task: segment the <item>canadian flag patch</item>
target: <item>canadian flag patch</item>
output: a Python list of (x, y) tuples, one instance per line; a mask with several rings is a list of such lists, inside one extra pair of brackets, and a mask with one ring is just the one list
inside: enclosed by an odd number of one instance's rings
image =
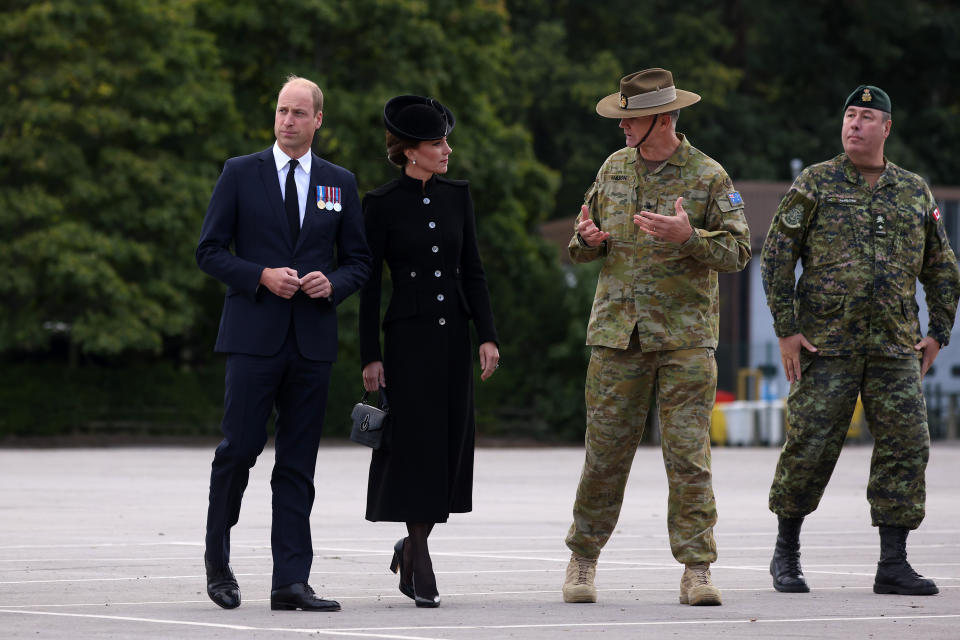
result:
[(939, 221), (941, 216), (940, 215), (939, 208), (935, 208), (931, 216), (935, 219), (933, 220)]

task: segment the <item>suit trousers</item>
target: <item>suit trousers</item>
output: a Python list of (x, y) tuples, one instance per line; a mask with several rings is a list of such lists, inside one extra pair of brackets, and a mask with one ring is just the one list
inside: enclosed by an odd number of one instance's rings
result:
[(272, 518), (273, 588), (300, 582), (308, 582), (313, 556), (309, 519), (315, 494), (313, 481), (329, 386), (331, 362), (308, 360), (299, 353), (292, 322), (286, 340), (278, 353), (270, 357), (229, 353), (226, 364), (224, 416), (221, 425), (224, 438), (217, 448), (212, 465), (207, 523), (205, 559), (215, 567), (230, 563), (230, 529), (238, 522), (242, 497), (252, 468), (267, 442), (267, 421), (276, 408), (275, 462), (271, 478), (272, 500)]
[(859, 395), (862, 399), (865, 417), (874, 441), (867, 491), (873, 525), (917, 529), (925, 516), (925, 471), (929, 456), (929, 436), (926, 407), (922, 391), (919, 359), (866, 356), (817, 356), (803, 350), (801, 354), (801, 378), (792, 384), (788, 398), (786, 440), (779, 458), (769, 496), (769, 509), (781, 517), (804, 517), (817, 508), (840, 455)]
[(679, 562), (686, 564), (715, 561), (717, 556), (713, 527), (718, 519), (712, 484), (709, 432), (712, 407), (715, 399), (717, 372), (713, 349), (705, 347), (666, 351), (642, 352), (635, 331), (627, 350), (593, 346), (585, 388), (587, 423), (585, 440), (586, 456), (573, 510), (574, 519), (565, 542), (574, 554), (589, 558), (597, 558), (616, 526), (622, 505), (626, 482), (654, 399), (659, 407), (662, 452), (669, 485), (667, 523), (672, 553)]

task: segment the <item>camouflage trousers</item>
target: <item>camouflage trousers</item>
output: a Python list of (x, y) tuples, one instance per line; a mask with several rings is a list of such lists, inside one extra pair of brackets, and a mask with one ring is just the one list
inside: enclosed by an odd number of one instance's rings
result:
[(801, 355), (801, 380), (793, 382), (788, 398), (786, 440), (779, 459), (769, 497), (769, 509), (779, 516), (802, 518), (816, 509), (835, 466), (846, 436), (859, 394), (862, 400), (866, 422), (874, 439), (874, 444), (867, 490), (873, 524), (916, 529), (925, 516), (925, 470), (929, 455), (929, 434), (918, 359), (862, 356), (822, 357), (803, 351)]
[(573, 510), (574, 519), (565, 541), (574, 554), (597, 559), (618, 521), (630, 468), (643, 432), (648, 412), (656, 399), (659, 409), (662, 451), (669, 484), (667, 522), (672, 554), (681, 563), (715, 562), (717, 555), (713, 529), (717, 516), (712, 484), (709, 432), (711, 410), (714, 404), (717, 372), (713, 349), (702, 348), (642, 353), (635, 334), (627, 350), (593, 347), (585, 387), (587, 422), (585, 441), (586, 456)]

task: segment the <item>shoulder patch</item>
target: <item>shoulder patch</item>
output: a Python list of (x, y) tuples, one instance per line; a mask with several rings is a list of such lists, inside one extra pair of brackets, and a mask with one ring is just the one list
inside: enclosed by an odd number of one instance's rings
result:
[(816, 201), (806, 196), (795, 189), (791, 189), (791, 192), (787, 194), (781, 203), (776, 218), (779, 217), (779, 223), (785, 233), (789, 235), (795, 235), (799, 229), (804, 226), (806, 220), (816, 207)]
[(713, 201), (715, 201), (718, 209), (723, 213), (726, 214), (736, 211), (742, 211), (745, 205), (739, 192), (733, 191), (724, 193), (723, 192), (717, 193), (713, 196)]
[(799, 228), (803, 218), (803, 208), (799, 205), (795, 205), (784, 212), (782, 220), (785, 227), (793, 229)]
[(935, 221), (939, 221), (941, 216), (940, 212), (938, 207), (935, 207), (931, 215)]

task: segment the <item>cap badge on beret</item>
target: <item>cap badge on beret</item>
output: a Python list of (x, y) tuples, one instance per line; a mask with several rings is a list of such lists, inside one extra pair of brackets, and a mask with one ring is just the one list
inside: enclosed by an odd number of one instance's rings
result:
[(873, 109), (889, 113), (892, 112), (891, 102), (887, 93), (882, 89), (873, 85), (867, 85), (861, 84), (850, 93), (843, 105), (843, 112), (850, 106)]

